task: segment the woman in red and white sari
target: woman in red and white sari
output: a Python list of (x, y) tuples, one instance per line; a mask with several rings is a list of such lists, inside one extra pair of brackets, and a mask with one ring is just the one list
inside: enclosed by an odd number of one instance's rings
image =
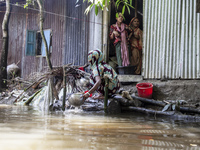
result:
[(128, 39), (128, 35), (129, 27), (125, 24), (123, 22), (123, 15), (120, 13), (119, 13), (117, 18), (115, 19), (117, 20), (116, 24), (111, 25), (110, 30), (110, 35), (109, 35), (111, 40), (113, 40), (113, 43), (115, 47), (115, 51), (117, 59), (118, 65), (119, 66), (129, 66), (130, 64), (129, 54), (129, 50), (128, 43), (129, 43)]

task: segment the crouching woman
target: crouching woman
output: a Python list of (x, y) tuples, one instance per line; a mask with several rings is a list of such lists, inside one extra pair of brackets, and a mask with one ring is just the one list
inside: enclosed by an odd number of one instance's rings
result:
[(99, 94), (96, 96), (91, 97), (94, 99), (104, 99), (104, 95), (105, 79), (107, 78), (109, 79), (108, 88), (108, 95), (109, 97), (117, 92), (117, 91), (120, 87), (120, 86), (117, 74), (112, 67), (103, 61), (103, 54), (100, 49), (99, 51), (97, 48), (97, 50), (93, 50), (88, 53), (88, 62), (90, 66), (90, 68), (92, 72), (90, 78), (90, 84), (92, 87), (88, 92), (83, 95), (84, 99), (86, 99), (95, 91), (97, 91)]

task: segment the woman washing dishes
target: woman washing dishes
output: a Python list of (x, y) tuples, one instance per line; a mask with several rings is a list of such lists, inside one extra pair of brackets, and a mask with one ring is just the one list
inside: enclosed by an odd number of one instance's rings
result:
[(92, 87), (88, 92), (83, 95), (84, 99), (87, 99), (96, 89), (99, 94), (98, 96), (94, 96), (91, 98), (96, 99), (104, 99), (104, 92), (105, 82), (105, 78), (107, 78), (109, 79), (108, 90), (108, 96), (115, 94), (120, 87), (119, 81), (117, 75), (117, 74), (111, 66), (107, 64), (103, 61), (103, 54), (100, 49), (99, 51), (97, 48), (97, 50), (93, 50), (88, 53), (88, 62), (90, 66), (90, 68), (92, 72), (90, 78), (90, 84)]

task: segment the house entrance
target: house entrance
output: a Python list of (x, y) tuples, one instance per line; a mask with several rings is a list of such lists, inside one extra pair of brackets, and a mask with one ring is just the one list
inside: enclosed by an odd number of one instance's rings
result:
[[(142, 63), (142, 52), (143, 26), (143, 0), (133, 0), (133, 5), (134, 9), (130, 7), (130, 14), (127, 9), (126, 9), (124, 14), (122, 23), (116, 19), (116, 13), (118, 13), (122, 12), (123, 5), (119, 5), (118, 10), (115, 6), (114, 1), (111, 6), (110, 28), (110, 35), (109, 33), (110, 39), (109, 60), (109, 64), (116, 70), (118, 74), (140, 75), (141, 75)], [(120, 13), (117, 17), (119, 18), (121, 17)], [(126, 25), (121, 25), (124, 23)]]

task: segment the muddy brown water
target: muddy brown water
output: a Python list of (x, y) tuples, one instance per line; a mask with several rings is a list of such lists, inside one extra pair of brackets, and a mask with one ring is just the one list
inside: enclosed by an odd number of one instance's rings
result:
[(130, 113), (108, 116), (110, 115), (105, 115), (103, 111), (95, 112), (87, 112), (80, 110), (69, 110), (62, 112), (45, 113), (40, 111), (33, 107), (27, 106), (20, 106), (0, 105), (0, 149), (3, 150), (69, 150), (67, 149), (76, 150), (87, 150), (89, 149), (106, 150), (170, 150), (174, 149), (181, 150), (179, 149), (190, 150), (200, 150), (200, 129), (199, 127), (200, 123), (194, 122), (188, 122), (169, 120), (161, 118), (156, 119), (151, 117)]

